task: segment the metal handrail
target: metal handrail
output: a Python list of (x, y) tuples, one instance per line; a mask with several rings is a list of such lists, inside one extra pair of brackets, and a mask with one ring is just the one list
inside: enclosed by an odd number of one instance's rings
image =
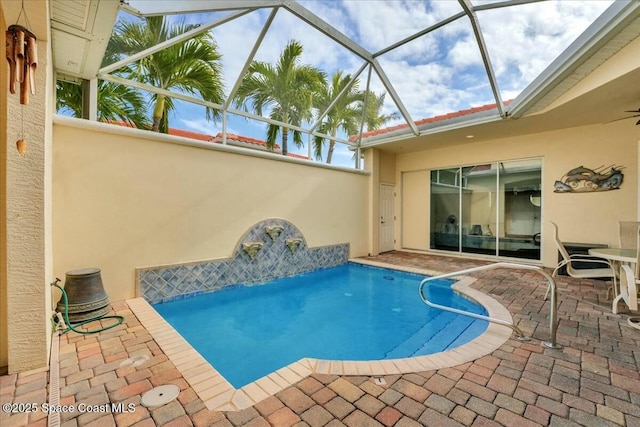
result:
[(548, 290), (551, 294), (550, 305), (550, 340), (542, 344), (548, 348), (559, 349), (563, 346), (556, 344), (557, 322), (557, 295), (555, 279), (540, 267), (521, 264), (502, 262), (476, 267), (436, 276), (428, 277), (421, 281), (419, 288), (419, 293), (421, 298), (424, 303), (431, 307), (470, 317), (479, 319), (509, 327), (513, 330), (519, 340), (525, 340), (529, 339), (514, 323), (477, 314), (433, 303), (426, 298), (423, 291), (424, 285), (428, 282), (433, 280), (454, 277), (480, 271), (501, 268), (530, 270), (538, 273), (544, 276), (548, 282)]

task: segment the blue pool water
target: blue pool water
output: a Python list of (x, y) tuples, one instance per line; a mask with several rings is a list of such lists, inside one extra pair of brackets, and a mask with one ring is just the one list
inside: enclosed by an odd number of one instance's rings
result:
[[(213, 293), (152, 305), (156, 310), (206, 359), (237, 389), (304, 357), (338, 360), (374, 360), (400, 358), (435, 353), (464, 344), (482, 333), (488, 327), (486, 322), (427, 307), (418, 296), (418, 286), (423, 276), (349, 263), (340, 266), (273, 281), (265, 285), (233, 286)], [(450, 280), (430, 282), (426, 294), (432, 302), (487, 315), (483, 307), (452, 292)]]

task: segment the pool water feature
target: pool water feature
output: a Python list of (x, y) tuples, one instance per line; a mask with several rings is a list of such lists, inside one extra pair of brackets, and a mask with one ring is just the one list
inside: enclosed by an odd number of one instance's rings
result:
[[(284, 366), (303, 358), (338, 360), (377, 360), (402, 358), (435, 353), (465, 344), (485, 331), (487, 322), (429, 308), (418, 297), (418, 285), (423, 276), (391, 270), (349, 263), (339, 266), (272, 281), (265, 285), (231, 286), (217, 292), (152, 305), (155, 309), (170, 324), (235, 387), (239, 388)], [(482, 306), (453, 292), (450, 279), (431, 283), (427, 295), (433, 302), (480, 314), (487, 314)]]

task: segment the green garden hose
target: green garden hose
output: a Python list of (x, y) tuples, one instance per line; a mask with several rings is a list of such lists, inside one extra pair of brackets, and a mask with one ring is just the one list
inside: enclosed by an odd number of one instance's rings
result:
[[(68, 328), (64, 330), (60, 333), (63, 334), (72, 331), (81, 334), (93, 334), (101, 332), (110, 329), (119, 325), (124, 322), (124, 317), (119, 315), (105, 316), (98, 317), (80, 322), (73, 325), (71, 323), (68, 316), (68, 299), (67, 295), (65, 291), (62, 287), (57, 284), (61, 280), (57, 277), (56, 280), (49, 285), (54, 286), (61, 291), (64, 302), (64, 319)], [(90, 331), (83, 331), (75, 329), (74, 326), (81, 326), (88, 323), (105, 319), (117, 319), (117, 322), (111, 325), (96, 330)]]

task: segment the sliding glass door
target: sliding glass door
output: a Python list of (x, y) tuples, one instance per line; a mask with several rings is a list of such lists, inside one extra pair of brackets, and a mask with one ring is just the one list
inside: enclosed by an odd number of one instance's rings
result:
[(500, 232), (498, 244), (498, 255), (510, 257), (534, 259), (540, 259), (541, 213), (542, 202), (541, 193), (541, 159), (499, 162), (498, 184), (501, 197), (501, 205), (498, 211)]
[(431, 171), (430, 218), (430, 249), (527, 259), (540, 260), (541, 171), (542, 163), (540, 159), (495, 162)]
[(438, 249), (452, 251), (458, 251), (460, 243), (460, 185), (461, 171), (459, 167), (452, 169), (446, 169), (431, 171), (431, 178), (430, 229), (431, 233), (430, 246), (433, 249)]
[(496, 255), (496, 248), (494, 231), (496, 230), (496, 169), (495, 164), (483, 164), (473, 166), (461, 167), (464, 185), (461, 189), (462, 199), (462, 231), (461, 252)]

